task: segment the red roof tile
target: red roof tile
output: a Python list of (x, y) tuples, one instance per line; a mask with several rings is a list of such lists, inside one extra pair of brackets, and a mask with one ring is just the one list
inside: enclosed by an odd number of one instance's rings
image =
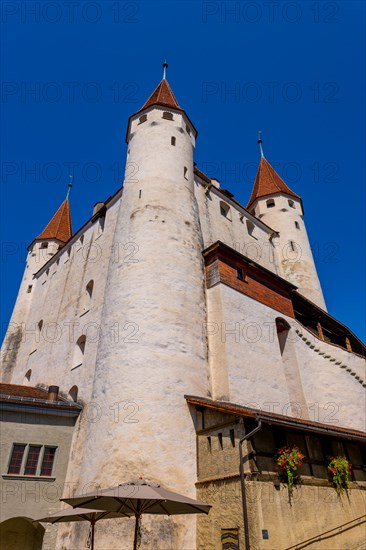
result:
[(45, 239), (55, 239), (65, 243), (71, 238), (72, 234), (72, 229), (71, 220), (69, 200), (65, 199), (53, 217), (43, 231), (36, 238), (36, 240)]
[(177, 101), (167, 80), (163, 79), (158, 85), (154, 91), (145, 103), (140, 110), (142, 110), (152, 105), (156, 105), (156, 104), (177, 109), (182, 110)]
[(40, 388), (28, 386), (13, 384), (0, 383), (0, 395), (8, 395), (20, 397), (26, 397), (40, 399), (47, 399), (48, 394), (47, 390)]
[(289, 188), (265, 158), (261, 158), (251, 195), (247, 207), (248, 209), (256, 199), (278, 193), (284, 193), (301, 200), (301, 198)]

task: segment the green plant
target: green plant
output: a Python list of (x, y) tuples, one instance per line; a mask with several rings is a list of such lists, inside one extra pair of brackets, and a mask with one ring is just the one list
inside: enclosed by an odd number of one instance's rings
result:
[(327, 468), (329, 477), (336, 489), (339, 496), (344, 490), (349, 488), (350, 479), (352, 472), (352, 465), (345, 456), (339, 456), (333, 457), (331, 456), (326, 458), (329, 460)]
[(303, 462), (304, 455), (297, 446), (291, 447), (283, 447), (279, 449), (276, 455), (276, 461), (277, 467), (281, 474), (286, 477), (286, 482), (288, 486), (288, 490), (291, 495), (295, 478), (295, 474), (298, 468), (302, 466)]

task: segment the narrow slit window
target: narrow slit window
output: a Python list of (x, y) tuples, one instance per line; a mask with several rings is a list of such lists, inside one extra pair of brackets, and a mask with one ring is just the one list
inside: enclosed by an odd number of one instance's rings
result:
[(298, 222), (296, 220), (295, 223), (295, 227), (298, 229), (300, 229), (300, 226)]
[(237, 278), (242, 281), (244, 281), (244, 272), (242, 268), (241, 267), (237, 267)]
[(211, 452), (212, 448), (211, 438), (209, 435), (207, 438), (207, 443), (209, 452)]
[(174, 146), (176, 145), (176, 139), (173, 135), (171, 138), (171, 145)]
[(184, 167), (184, 178), (188, 180), (188, 174), (187, 176), (188, 172), (188, 168), (186, 167)]
[(296, 249), (294, 241), (291, 240), (290, 243), (290, 247), (292, 251), (296, 251)]
[(218, 440), (220, 448), (223, 449), (223, 435), (222, 433), (218, 433)]
[(139, 198), (140, 200), (142, 195), (142, 191), (140, 188), (139, 193)]
[(230, 439), (232, 447), (235, 447), (235, 433), (234, 429), (230, 429)]
[(32, 291), (32, 285), (28, 285), (27, 289), (27, 293), (31, 293)]

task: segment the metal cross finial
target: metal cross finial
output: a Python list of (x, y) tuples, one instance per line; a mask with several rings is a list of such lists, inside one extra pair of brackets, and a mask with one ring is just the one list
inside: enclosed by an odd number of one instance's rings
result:
[(72, 186), (73, 184), (72, 185), (73, 176), (71, 175), (69, 175), (68, 192), (67, 190), (66, 200), (68, 200)]
[(166, 80), (166, 73), (168, 66), (166, 59), (163, 64), (163, 79)]
[(261, 158), (264, 158), (264, 155), (262, 145), (263, 141), (262, 140), (262, 136), (261, 138), (262, 131), (258, 131), (258, 141), (257, 141), (259, 145), (260, 148)]

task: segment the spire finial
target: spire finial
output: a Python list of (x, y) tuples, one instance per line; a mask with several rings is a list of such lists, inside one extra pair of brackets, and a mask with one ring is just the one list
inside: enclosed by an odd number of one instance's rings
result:
[(163, 64), (163, 80), (166, 80), (166, 73), (168, 66), (166, 59), (165, 60)]
[(69, 180), (67, 193), (66, 198), (66, 200), (68, 200), (72, 186), (73, 176), (71, 175), (69, 175)]
[(261, 158), (264, 158), (264, 156), (262, 144), (263, 143), (262, 138), (262, 131), (258, 131), (258, 141), (257, 141), (259, 145), (260, 149)]

